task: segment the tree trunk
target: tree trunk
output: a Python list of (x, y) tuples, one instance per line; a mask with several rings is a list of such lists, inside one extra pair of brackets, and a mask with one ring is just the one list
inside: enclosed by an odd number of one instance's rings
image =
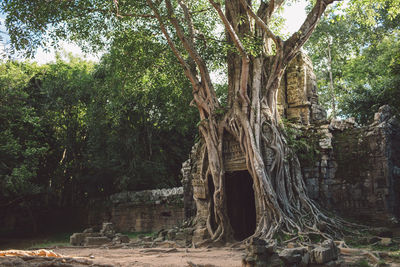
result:
[[(314, 204), (307, 196), (297, 156), (292, 153), (288, 147), (276, 107), (278, 85), (284, 71), (279, 72), (275, 76), (265, 77), (262, 70), (268, 68), (268, 58), (259, 57), (250, 61), (252, 77), (250, 84), (251, 106), (244, 105), (239, 98), (235, 99), (223, 119), (219, 121), (212, 117), (202, 123), (200, 128), (205, 144), (204, 149), (207, 154), (202, 163), (202, 178), (206, 185), (211, 178), (215, 189), (213, 195), (213, 205), (209, 205), (209, 216), (207, 224), (207, 228), (213, 240), (224, 239), (229, 242), (233, 237), (226, 206), (225, 179), (225, 174), (223, 154), (223, 139), (229, 133), (240, 145), (241, 149), (245, 156), (247, 169), (253, 180), (258, 222), (254, 236), (270, 239), (280, 231), (290, 234), (310, 231), (319, 233), (318, 225), (330, 224), (331, 220), (322, 214)], [(260, 99), (261, 92), (266, 92), (266, 99)], [(212, 220), (217, 224), (217, 229), (213, 231)], [(233, 80), (240, 81), (240, 77), (232, 76)]]
[[(273, 12), (283, 4), (285, 0), (262, 1), (257, 13), (252, 12), (251, 0), (225, 0), (225, 13), (220, 9), (222, 4), (209, 0), (226, 28), (227, 41), (236, 47), (236, 52), (229, 52), (227, 57), (228, 79), (228, 108), (221, 117), (222, 108), (217, 98), (206, 66), (195, 47), (193, 25), (188, 9), (183, 0), (178, 1), (184, 13), (189, 35), (186, 35), (177, 18), (170, 0), (165, 0), (169, 21), (174, 28), (178, 37), (191, 59), (186, 62), (176, 47), (154, 3), (150, 0), (146, 0), (160, 24), (161, 29), (174, 53), (183, 67), (187, 76), (193, 85), (194, 102), (198, 107), (201, 121), (199, 125), (199, 129), (204, 142), (200, 172), (200, 178), (209, 190), (207, 228), (212, 240), (217, 241), (221, 240), (228, 241), (233, 240), (233, 232), (227, 211), (226, 184), (223, 150), (224, 139), (228, 133), (238, 142), (245, 157), (247, 169), (252, 178), (256, 204), (257, 224), (254, 235), (266, 239), (272, 239), (277, 232), (292, 234), (309, 231), (319, 232), (317, 225), (328, 223), (328, 230), (331, 220), (320, 212), (307, 195), (301, 173), (298, 159), (290, 150), (285, 139), (277, 108), (277, 97), (279, 85), (287, 65), (310, 36), (326, 6), (335, 0), (318, 0), (298, 32), (294, 34), (287, 40), (283, 41), (269, 30), (268, 24)], [(264, 41), (256, 56), (249, 55), (241, 40), (249, 36)], [(275, 52), (270, 51), (273, 45)]]
[(333, 77), (332, 64), (331, 49), (330, 45), (330, 41), (328, 41), (327, 54), (328, 58), (328, 62), (329, 70), (328, 69), (329, 75), (329, 88), (331, 96), (332, 118), (336, 118), (336, 100), (334, 86)]

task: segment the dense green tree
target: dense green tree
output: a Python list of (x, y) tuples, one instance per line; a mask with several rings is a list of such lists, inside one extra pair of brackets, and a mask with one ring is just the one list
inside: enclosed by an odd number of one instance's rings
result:
[[(67, 62), (58, 57), (54, 63), (38, 66), (32, 63), (7, 62), (0, 65), (1, 70), (0, 83), (1, 92), (0, 179), (1, 201), (23, 200), (35, 196), (53, 200), (53, 204), (60, 206), (76, 205), (89, 197), (104, 195), (124, 190), (137, 190), (179, 185), (179, 169), (189, 151), (194, 139), (196, 119), (195, 110), (189, 107), (190, 93), (181, 89), (189, 86), (179, 70), (179, 65), (171, 63), (172, 53), (154, 40), (140, 38), (131, 40), (128, 48), (137, 51), (129, 57), (123, 57), (127, 48), (114, 47), (97, 66), (70, 56)], [(157, 62), (143, 56), (142, 47), (152, 48), (158, 57)]]
[[(331, 9), (323, 18), (308, 42), (306, 48), (315, 65), (322, 104), (334, 115), (357, 117), (362, 124), (370, 120), (380, 105), (389, 103), (397, 107), (398, 103), (388, 95), (394, 95), (396, 75), (387, 67), (393, 65), (397, 54), (396, 49), (400, 24), (400, 17), (396, 8), (398, 1), (387, 0), (379, 3), (370, 2), (361, 8), (357, 0), (344, 8)], [(393, 44), (388, 48), (388, 42)], [(383, 50), (384, 45), (388, 50)], [(382, 80), (387, 80), (383, 84)]]
[(374, 113), (383, 105), (388, 104), (395, 108), (398, 113), (400, 105), (400, 44), (399, 33), (383, 37), (379, 43), (370, 46), (362, 51), (360, 55), (349, 60), (343, 67), (343, 79), (346, 85), (341, 93), (341, 99), (339, 106), (343, 115), (355, 117), (359, 122), (364, 124), (370, 122), (373, 118)]
[(30, 79), (39, 71), (38, 67), (34, 65), (14, 62), (10, 62), (0, 65), (0, 169), (0, 195), (4, 198), (13, 198), (39, 194), (44, 190), (43, 186), (34, 182), (37, 178), (41, 163), (49, 149), (49, 144), (45, 141), (46, 133), (38, 113), (32, 105), (26, 103), (30, 101), (29, 91), (24, 89), (29, 83)]
[(1, 84), (1, 153), (1, 181), (3, 193), (2, 200), (25, 199), (35, 195), (55, 195), (54, 199), (58, 200), (64, 204), (71, 204), (71, 200), (74, 196), (73, 186), (76, 182), (82, 158), (84, 131), (85, 127), (83, 123), (84, 109), (84, 101), (83, 92), (87, 93), (91, 81), (90, 64), (77, 60), (66, 63), (58, 59), (56, 63), (39, 67), (31, 63), (25, 63), (7, 62), (0, 65), (2, 69)]
[[(139, 31), (128, 30), (116, 37), (109, 54), (105, 56), (95, 72), (96, 82), (96, 92), (89, 107), (88, 159), (92, 167), (93, 182), (104, 189), (106, 183), (112, 183), (116, 190), (136, 190), (179, 185), (179, 172), (181, 164), (187, 156), (194, 139), (196, 119), (195, 109), (189, 107), (191, 93), (184, 89), (190, 86), (180, 70), (180, 66), (174, 63), (173, 54), (153, 36)], [(103, 186), (99, 179), (104, 181)]]

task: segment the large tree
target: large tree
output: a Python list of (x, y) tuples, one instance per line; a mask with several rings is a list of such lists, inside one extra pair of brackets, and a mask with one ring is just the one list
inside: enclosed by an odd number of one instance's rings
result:
[[(246, 0), (229, 0), (189, 1), (185, 0), (97, 1), (79, 1), (11, 0), (5, 2), (2, 7), (7, 13), (7, 25), (11, 33), (11, 39), (16, 49), (22, 49), (43, 45), (46, 40), (43, 36), (54, 42), (54, 38), (67, 37), (76, 40), (84, 40), (98, 45), (120, 28), (146, 25), (155, 34), (161, 33), (177, 58), (192, 86), (193, 103), (198, 109), (200, 117), (199, 129), (204, 143), (202, 175), (205, 184), (212, 182), (215, 189), (209, 213), (215, 215), (216, 228), (207, 227), (213, 240), (228, 240), (232, 238), (232, 228), (226, 211), (225, 172), (223, 153), (223, 139), (229, 134), (238, 142), (245, 156), (247, 169), (253, 180), (257, 213), (260, 215), (254, 235), (269, 239), (280, 230), (289, 233), (311, 230), (318, 231), (317, 227), (322, 222), (327, 223), (329, 230), (332, 221), (319, 210), (307, 196), (297, 157), (288, 157), (289, 149), (285, 139), (277, 108), (277, 92), (286, 67), (309, 38), (326, 8), (337, 0), (315, 0), (305, 20), (298, 31), (285, 40), (273, 33), (271, 26), (274, 15), (287, 1), (283, 0), (256, 1)], [(228, 84), (226, 90), (227, 102), (223, 103), (216, 93), (216, 87), (210, 73), (217, 64), (207, 61), (211, 56), (213, 51), (217, 52), (226, 51), (226, 61), (218, 66), (224, 67), (228, 78)], [(218, 40), (212, 36), (218, 34), (219, 29), (217, 25), (224, 27), (225, 36)], [(220, 42), (223, 49), (215, 49)]]

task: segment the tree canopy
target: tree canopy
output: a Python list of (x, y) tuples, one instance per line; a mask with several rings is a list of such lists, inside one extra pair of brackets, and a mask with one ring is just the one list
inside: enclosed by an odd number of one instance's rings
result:
[(336, 107), (336, 115), (345, 116), (353, 116), (361, 123), (366, 123), (372, 120), (374, 112), (382, 105), (389, 104), (395, 107), (399, 107), (398, 96), (399, 92), (398, 75), (396, 71), (398, 63), (398, 56), (400, 18), (397, 7), (399, 1), (385, 1), (377, 3), (372, 1), (361, 7), (357, 2), (352, 3), (347, 9), (339, 8), (330, 10), (322, 19), (315, 32), (307, 44), (306, 48), (314, 63), (321, 97), (320, 99), (327, 109), (332, 110)]
[[(49, 67), (49, 80), (29, 79), (34, 89), (47, 88), (44, 95), (53, 95), (49, 100), (50, 118), (55, 122), (54, 135), (64, 141), (58, 155), (63, 188), (73, 191), (97, 177), (96, 192), (130, 187), (143, 188), (156, 176), (159, 183), (168, 184), (161, 174), (173, 158), (169, 153), (175, 150), (180, 155), (183, 136), (192, 134), (192, 114), (180, 104), (189, 102), (197, 108), (200, 120), (197, 124), (201, 139), (198, 154), (202, 155), (197, 179), (206, 186), (207, 220), (196, 222), (207, 229), (211, 239), (215, 241), (231, 241), (234, 232), (226, 209), (224, 150), (224, 140), (234, 140), (243, 155), (253, 184), (258, 219), (254, 237), (271, 240), (279, 231), (295, 236), (299, 231), (312, 232), (328, 231), (331, 235), (342, 225), (322, 212), (307, 195), (298, 160), (288, 145), (277, 107), (277, 94), (285, 69), (311, 36), (328, 6), (341, 4), (336, 0), (311, 0), (307, 16), (298, 31), (289, 36), (283, 36), (276, 30), (277, 12), (292, 1), (278, 0), (264, 1), (236, 0), (216, 1), (153, 0), (133, 1), (122, 0), (104, 1), (82, 1), (10, 0), (2, 3), (13, 48), (32, 54), (38, 46), (57, 45), (59, 40), (69, 39), (84, 45), (88, 50), (111, 49), (109, 53), (91, 75), (69, 68), (61, 62), (56, 62), (57, 68)], [(348, 58), (339, 52), (341, 46), (349, 53), (365, 55), (375, 52), (353, 45), (364, 36), (353, 36), (341, 27), (331, 28), (326, 26), (337, 16), (333, 12), (329, 21), (326, 17), (314, 49), (321, 54), (328, 47), (327, 57), (331, 98), (336, 96), (335, 80), (339, 72), (333, 63), (348, 62)], [(359, 32), (359, 19), (351, 15), (361, 8), (365, 28), (377, 24), (379, 12), (386, 12), (391, 22), (399, 13), (399, 0), (354, 0), (343, 7), (353, 18), (349, 30)], [(367, 88), (392, 83), (384, 79), (373, 84), (359, 75), (347, 79)], [(213, 74), (216, 70), (226, 74), (226, 83), (216, 83)], [(374, 78), (386, 73), (373, 69), (359, 69)], [(50, 148), (32, 145), (39, 156)], [(380, 49), (398, 50), (388, 40)], [(69, 77), (81, 77), (79, 89)], [(347, 38), (336, 43), (334, 36), (346, 34)], [(394, 72), (398, 71), (396, 59), (391, 66)], [(34, 178), (34, 167), (25, 177)], [(358, 67), (360, 61), (354, 60), (353, 67)], [(154, 162), (168, 162), (164, 165), (158, 165)], [(323, 229), (318, 229), (318, 225), (328, 225)], [(143, 180), (137, 172), (144, 172)], [(59, 98), (60, 106), (53, 102)], [(333, 111), (337, 102), (333, 99)], [(178, 71), (177, 62), (183, 71)], [(82, 176), (71, 176), (82, 172)], [(382, 63), (387, 59), (383, 54)], [(72, 201), (61, 197), (62, 201)]]
[[(145, 56), (142, 63), (136, 66), (130, 58), (115, 58), (115, 54), (125, 52), (119, 47), (107, 54), (101, 63), (97, 64), (86, 62), (70, 56), (68, 62), (58, 59), (53, 63), (40, 66), (28, 62), (22, 63), (10, 61), (1, 64), (0, 91), (1, 128), (0, 139), (1, 162), (0, 169), (0, 205), (4, 206), (8, 203), (39, 202), (49, 198), (54, 200), (54, 205), (67, 206), (80, 205), (90, 198), (106, 195), (124, 190), (138, 190), (174, 186), (179, 184), (179, 173), (181, 164), (190, 150), (195, 134), (196, 117), (194, 110), (189, 107), (190, 96), (180, 89), (187, 86), (187, 82), (177, 70), (179, 66), (171, 62), (171, 53), (158, 45), (154, 48), (159, 60), (157, 67), (162, 73), (154, 71), (153, 64), (145, 66)], [(176, 78), (170, 79), (165, 73), (171, 73)], [(130, 76), (126, 75), (126, 69), (131, 69)], [(149, 47), (153, 43), (149, 41), (145, 44)], [(139, 48), (137, 53), (134, 58), (141, 53)]]

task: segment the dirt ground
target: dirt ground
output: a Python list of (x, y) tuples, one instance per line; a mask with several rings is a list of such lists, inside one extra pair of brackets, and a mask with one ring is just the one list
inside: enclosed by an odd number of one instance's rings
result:
[[(98, 247), (94, 248), (82, 247), (65, 247), (61, 248), (54, 248), (52, 251), (62, 256), (61, 258), (31, 257), (0, 257), (0, 266), (25, 267), (35, 267), (39, 266), (44, 267), (64, 266), (73, 267), (85, 267), (89, 266), (96, 267), (105, 267), (138, 266), (149, 267), (153, 266), (162, 267), (172, 266), (177, 267), (238, 267), (242, 266), (241, 261), (244, 250), (240, 248), (223, 247), (223, 248), (173, 248), (112, 248)], [(378, 266), (371, 262), (367, 263), (365, 255), (344, 255), (340, 255), (345, 262), (344, 266)], [(385, 257), (385, 264), (380, 266), (400, 267), (399, 261)]]
[(92, 260), (96, 264), (108, 264), (114, 266), (156, 266), (160, 267), (175, 266), (190, 266), (189, 262), (194, 266), (201, 266), (236, 267), (240, 267), (243, 250), (232, 248), (211, 248), (213, 249), (201, 248), (194, 249), (176, 248), (171, 249), (165, 248), (154, 248), (144, 249), (138, 248), (124, 249), (88, 248), (59, 248), (52, 251), (70, 257)]

